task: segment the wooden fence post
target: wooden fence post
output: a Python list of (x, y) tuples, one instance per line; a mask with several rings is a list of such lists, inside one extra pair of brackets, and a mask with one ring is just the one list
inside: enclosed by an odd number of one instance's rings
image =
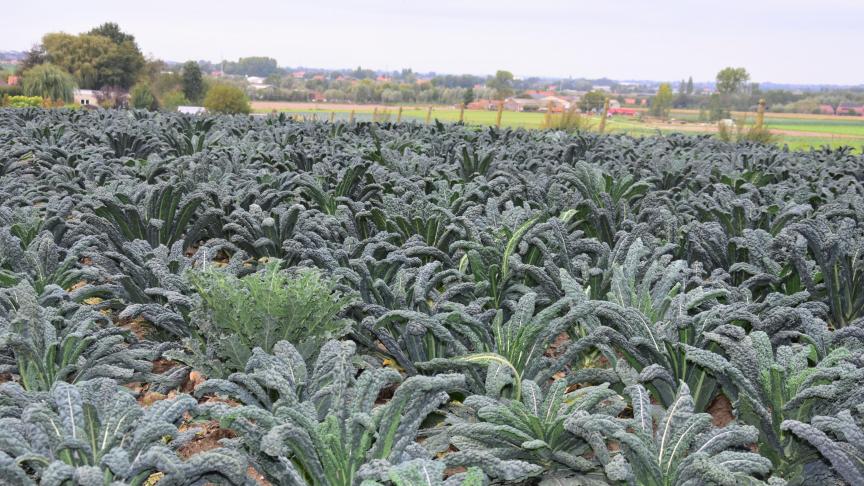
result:
[(354, 122), (355, 115), (355, 111), (356, 110), (352, 109), (349, 116), (349, 123), (350, 123)]
[(765, 99), (760, 99), (759, 101), (757, 114), (756, 121), (756, 130), (762, 131), (764, 125), (764, 118), (766, 103)]
[(601, 115), (600, 125), (598, 130), (601, 134), (605, 132), (606, 122), (608, 114), (609, 105), (609, 101), (608, 97), (605, 101), (603, 109)]
[(501, 124), (503, 111), (504, 107), (504, 102), (502, 99), (499, 103), (496, 119), (496, 128), (500, 128)]
[(428, 108), (428, 109), (425, 120), (425, 124), (429, 124), (431, 119), (432, 109), (433, 109), (431, 105)]
[(465, 104), (463, 101), (460, 106), (459, 122), (460, 124), (464, 122), (464, 114), (465, 108)]

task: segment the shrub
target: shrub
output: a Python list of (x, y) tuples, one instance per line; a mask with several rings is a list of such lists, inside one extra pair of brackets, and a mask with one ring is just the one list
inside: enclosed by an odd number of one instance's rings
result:
[(176, 111), (177, 107), (180, 106), (190, 105), (191, 103), (180, 90), (174, 90), (163, 95), (160, 103), (163, 110), (168, 111)]
[(216, 84), (208, 90), (204, 100), (204, 105), (209, 111), (213, 112), (231, 114), (248, 114), (252, 110), (248, 98), (243, 91), (236, 87), (224, 84)]
[(592, 130), (593, 124), (589, 118), (574, 110), (570, 110), (559, 114), (553, 114), (549, 116), (548, 121), (544, 120), (541, 128), (548, 129), (562, 130), (569, 133)]
[(40, 107), (43, 105), (43, 98), (39, 96), (11, 96), (5, 98), (4, 105), (13, 108)]
[(148, 85), (142, 83), (138, 83), (131, 89), (130, 96), (130, 103), (132, 107), (136, 109), (157, 110), (159, 106), (157, 99)]

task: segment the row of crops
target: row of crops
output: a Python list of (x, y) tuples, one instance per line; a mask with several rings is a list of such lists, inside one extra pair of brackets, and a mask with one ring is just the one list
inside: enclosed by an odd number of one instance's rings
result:
[(480, 485), (484, 484), (615, 485), (864, 484), (864, 157), (841, 149), (800, 152), (679, 135), (647, 138), (418, 124), (297, 122), (283, 117), (188, 117), (157, 113), (20, 109), (0, 113), (0, 483), (68, 485)]

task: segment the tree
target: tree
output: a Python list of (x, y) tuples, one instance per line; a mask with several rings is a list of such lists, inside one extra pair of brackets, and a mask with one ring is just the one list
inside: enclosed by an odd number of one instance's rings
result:
[(200, 102), (204, 95), (205, 89), (201, 69), (195, 61), (188, 61), (183, 65), (182, 72), (182, 89), (184, 94), (187, 99), (194, 103)]
[(49, 64), (40, 64), (25, 72), (23, 78), (23, 88), (26, 95), (31, 96), (39, 96), (45, 99), (49, 99), (69, 103), (73, 101), (73, 92), (75, 88), (75, 81), (68, 73), (56, 66)]
[(495, 90), (495, 96), (497, 100), (502, 100), (513, 94), (513, 90), (512, 85), (514, 77), (511, 72), (502, 70), (497, 70), (495, 77), (487, 81), (487, 86)]
[(117, 23), (107, 22), (89, 31), (87, 35), (98, 35), (111, 39), (115, 44), (120, 45), (126, 42), (135, 43), (135, 37), (122, 31)]
[(717, 121), (723, 119), (729, 118), (730, 114), (720, 95), (715, 93), (710, 96), (708, 106), (708, 116), (710, 121)]
[(686, 90), (686, 94), (691, 95), (694, 93), (694, 85), (692, 76), (690, 76), (687, 82)]
[(239, 113), (247, 114), (252, 110), (248, 98), (244, 92), (238, 88), (227, 84), (216, 84), (209, 89), (204, 100), (204, 106), (211, 112), (232, 114)]
[(683, 95), (686, 94), (686, 81), (682, 79), (679, 85), (679, 94)]
[[(74, 76), (79, 86), (89, 89), (100, 89), (106, 86), (116, 86), (127, 90), (137, 79), (146, 61), (134, 41), (128, 39), (118, 44), (112, 37), (96, 34), (82, 34), (77, 36), (63, 33), (48, 33), (43, 38), (42, 43), (45, 53), (45, 60), (63, 69)], [(118, 36), (122, 34), (119, 30), (112, 35)]]
[(749, 73), (743, 68), (737, 68), (727, 67), (718, 72), (716, 79), (716, 87), (718, 92), (722, 94), (733, 94), (739, 92), (750, 79)]
[(659, 87), (658, 91), (652, 101), (650, 111), (652, 115), (662, 118), (668, 118), (670, 108), (674, 99), (674, 94), (671, 85), (668, 83), (662, 83)]
[(149, 85), (140, 82), (132, 88), (130, 95), (130, 103), (133, 108), (138, 109), (144, 109), (153, 111), (157, 110), (159, 106), (158, 102)]
[(18, 66), (17, 71), (20, 75), (28, 70), (36, 66), (46, 62), (46, 53), (43, 46), (40, 44), (38, 45), (34, 45), (26, 54), (24, 58)]
[(278, 71), (277, 60), (267, 57), (248, 57), (246, 58), (240, 58), (234, 68), (234, 72), (230, 74), (240, 74), (250, 76), (266, 77)]
[(601, 110), (605, 104), (606, 98), (606, 94), (598, 89), (587, 93), (581, 98), (579, 105), (580, 109), (584, 112), (588, 112), (592, 110)]
[(464, 94), (463, 98), (463, 102), (466, 106), (473, 102), (475, 99), (475, 95), (473, 87), (468, 87)]

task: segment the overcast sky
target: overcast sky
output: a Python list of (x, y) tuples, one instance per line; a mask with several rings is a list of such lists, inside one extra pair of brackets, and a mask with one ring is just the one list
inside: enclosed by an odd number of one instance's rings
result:
[(691, 75), (698, 81), (711, 79), (724, 66), (743, 66), (757, 82), (863, 84), (864, 72), (861, 49), (864, 44), (864, 0), (554, 0), (542, 2), (499, 0), (370, 0), (255, 0), (242, 2), (218, 0), (155, 0), (70, 2), (62, 0), (3, 1), (0, 50), (25, 50), (38, 41), (43, 33), (55, 31), (79, 33), (105, 21), (113, 21), (135, 36), (143, 53), (171, 61), (235, 59), (242, 56), (263, 55), (276, 58), (282, 66), (391, 69), (408, 67), (425, 72), (488, 74), (506, 68), (518, 76), (542, 75), (624, 79), (679, 80)]

